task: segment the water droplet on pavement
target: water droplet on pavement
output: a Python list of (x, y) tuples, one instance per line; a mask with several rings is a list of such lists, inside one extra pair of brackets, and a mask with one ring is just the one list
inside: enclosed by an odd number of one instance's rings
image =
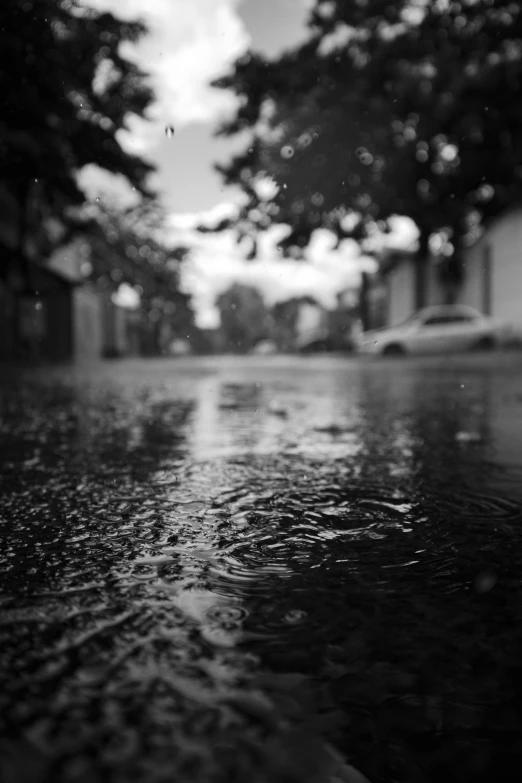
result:
[(477, 593), (483, 594), (492, 590), (496, 584), (498, 579), (496, 572), (492, 568), (488, 568), (481, 571), (476, 577), (474, 583), (474, 588)]

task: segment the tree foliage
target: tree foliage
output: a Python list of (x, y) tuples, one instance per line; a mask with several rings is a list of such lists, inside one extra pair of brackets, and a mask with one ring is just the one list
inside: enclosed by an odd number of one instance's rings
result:
[[(444, 249), (448, 256), (477, 237), (480, 224), (519, 198), (522, 190), (522, 105), (520, 101), (522, 64), (522, 5), (506, 0), (437, 0), (428, 4), (411, 0), (317, 0), (309, 18), (310, 37), (304, 44), (269, 62), (252, 52), (237, 60), (233, 72), (216, 81), (215, 86), (233, 91), (239, 100), (235, 116), (217, 131), (226, 136), (250, 131), (249, 146), (220, 169), (227, 184), (240, 184), (249, 200), (240, 217), (239, 229), (254, 233), (277, 221), (291, 226), (287, 247), (305, 247), (315, 227), (328, 227), (340, 235), (363, 239), (370, 224), (386, 230), (388, 218), (396, 213), (413, 218), (421, 233), (421, 247), (424, 252), (430, 234), (442, 232)], [(267, 198), (259, 184), (270, 181), (274, 192)], [(354, 213), (360, 217), (348, 225), (346, 216)]]
[(147, 178), (152, 169), (149, 163), (123, 150), (117, 138), (118, 132), (126, 128), (130, 115), (143, 116), (152, 98), (143, 73), (121, 53), (120, 43), (137, 40), (146, 30), (141, 23), (122, 22), (110, 13), (98, 13), (77, 0), (3, 0), (0, 15), (0, 164), (3, 188), (2, 203), (8, 212), (8, 219), (17, 224), (17, 237), (6, 243), (15, 249), (11, 256), (24, 256), (28, 234), (35, 242), (42, 226), (52, 217), (63, 227), (73, 229), (79, 219), (73, 208), (82, 204), (84, 196), (77, 183), (77, 172), (86, 165), (94, 164), (109, 172), (124, 175), (136, 191), (148, 194)]
[(181, 290), (180, 275), (180, 265), (187, 251), (185, 247), (169, 247), (161, 240), (156, 224), (161, 220), (156, 203), (152, 202), (146, 212), (146, 202), (124, 212), (102, 202), (91, 206), (89, 230), (83, 236), (89, 248), (89, 258), (91, 266), (90, 278), (99, 288), (115, 292), (123, 282), (138, 289), (144, 313), (154, 321), (168, 323), (177, 331), (184, 335), (193, 324), (193, 311), (190, 305), (190, 296)]

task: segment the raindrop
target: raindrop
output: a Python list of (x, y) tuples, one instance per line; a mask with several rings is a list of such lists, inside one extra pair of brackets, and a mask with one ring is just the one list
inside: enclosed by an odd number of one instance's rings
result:
[(167, 125), (165, 128), (165, 134), (169, 139), (173, 137), (175, 132), (175, 130), (173, 126), (171, 125)]
[(300, 622), (305, 618), (307, 613), (302, 610), (292, 610), (287, 612), (284, 619), (288, 624), (296, 624)]
[(492, 590), (496, 584), (498, 579), (497, 575), (493, 569), (488, 568), (481, 571), (476, 577), (474, 583), (474, 588), (477, 593), (483, 594)]
[(206, 614), (208, 620), (218, 623), (222, 623), (228, 625), (238, 623), (244, 619), (248, 614), (246, 610), (240, 607), (218, 605), (210, 607)]
[(291, 159), (294, 155), (294, 148), (290, 145), (286, 145), (281, 148), (281, 156), (286, 159)]

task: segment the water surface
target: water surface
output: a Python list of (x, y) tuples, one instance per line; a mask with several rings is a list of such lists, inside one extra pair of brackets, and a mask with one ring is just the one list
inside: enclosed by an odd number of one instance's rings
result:
[(374, 781), (503, 780), (510, 764), (520, 764), (521, 645), (522, 359), (514, 356), (370, 363), (336, 357), (285, 357), (132, 361), (4, 374), (1, 384), (0, 609), (4, 778), (8, 781), (267, 781), (348, 781), (350, 763)]

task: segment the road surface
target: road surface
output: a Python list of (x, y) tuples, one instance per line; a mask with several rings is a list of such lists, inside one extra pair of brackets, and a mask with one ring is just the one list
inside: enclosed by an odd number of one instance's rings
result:
[(9, 783), (167, 781), (355, 781), (357, 769), (371, 781), (483, 781), (510, 779), (507, 769), (521, 765), (522, 692), (521, 597), (522, 553), (522, 354), (366, 362), (344, 357), (266, 357), (116, 361), (96, 365), (1, 373), (0, 410), (2, 424), (0, 518), (1, 778)]

